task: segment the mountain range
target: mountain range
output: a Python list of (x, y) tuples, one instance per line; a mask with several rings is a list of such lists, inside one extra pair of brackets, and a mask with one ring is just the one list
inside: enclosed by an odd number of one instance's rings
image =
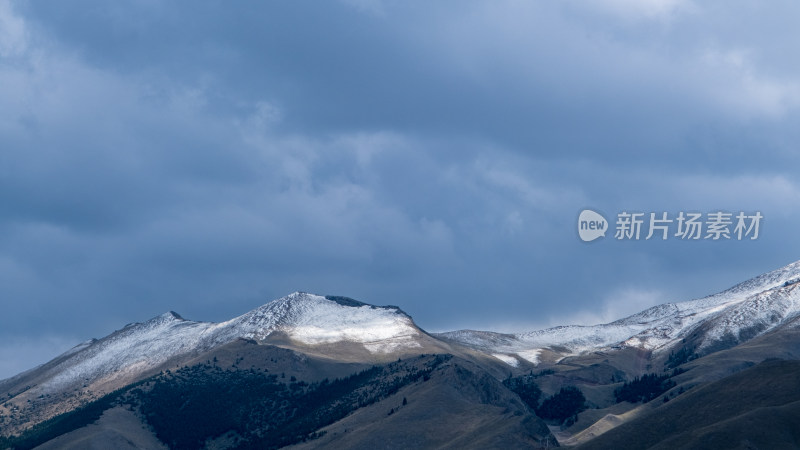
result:
[[(431, 334), (423, 330), (398, 306), (375, 306), (348, 298), (296, 292), (222, 323), (194, 322), (171, 311), (142, 323), (130, 324), (101, 339), (89, 339), (47, 363), (0, 382), (0, 448), (376, 448), (543, 448), (574, 445), (587, 448), (790, 448), (800, 446), (797, 423), (800, 365), (800, 261), (701, 299), (659, 305), (610, 323), (591, 326), (563, 326), (514, 334), (467, 330)], [(732, 424), (777, 423), (776, 433)], [(692, 422), (681, 419), (687, 410), (708, 412)], [(735, 403), (735, 396), (750, 392), (749, 404)]]

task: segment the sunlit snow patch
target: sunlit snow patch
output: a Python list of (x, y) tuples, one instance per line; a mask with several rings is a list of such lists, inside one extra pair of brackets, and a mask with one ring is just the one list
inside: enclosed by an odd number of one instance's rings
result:
[(539, 356), (541, 352), (541, 349), (534, 349), (530, 350), (522, 351), (515, 353), (520, 357), (536, 365), (540, 364), (539, 363)]
[(518, 367), (519, 363), (518, 359), (512, 356), (504, 354), (495, 353), (491, 354), (496, 358), (513, 367)]

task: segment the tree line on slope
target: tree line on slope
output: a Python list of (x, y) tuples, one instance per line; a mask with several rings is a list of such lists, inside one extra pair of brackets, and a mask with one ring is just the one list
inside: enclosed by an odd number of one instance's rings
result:
[(640, 377), (636, 377), (632, 380), (625, 383), (614, 391), (615, 398), (618, 403), (625, 401), (633, 403), (641, 402), (645, 403), (659, 396), (676, 385), (675, 381), (670, 378), (684, 372), (680, 369), (676, 369), (670, 374), (665, 374), (661, 375), (655, 374), (646, 374)]
[(167, 371), (105, 396), (82, 407), (39, 424), (19, 436), (0, 437), (0, 449), (31, 449), (64, 434), (97, 421), (104, 411), (120, 405), (141, 413), (158, 438), (172, 449), (199, 448), (217, 438), (225, 439), (231, 447), (241, 449), (276, 449), (322, 436), (317, 430), (342, 418), (359, 408), (372, 404), (399, 391), (403, 387), (412, 383), (427, 381), (435, 369), (450, 359), (451, 355), (424, 355), (416, 358), (373, 367), (340, 379), (326, 379), (312, 383), (290, 379), (255, 369), (224, 369), (216, 365), (204, 364)]
[(556, 393), (539, 403), (542, 396), (542, 391), (534, 381), (535, 375), (529, 374), (516, 377), (509, 376), (503, 383), (507, 387), (518, 395), (540, 418), (562, 424), (567, 422), (574, 423), (577, 414), (586, 408), (585, 397), (578, 387), (572, 386), (563, 387)]
[(234, 442), (234, 449), (275, 449), (319, 437), (317, 430), (342, 418), (359, 408), (372, 404), (399, 391), (404, 386), (419, 381), (427, 381), (432, 371), (449, 358), (445, 354), (373, 367), (344, 378), (310, 383), (302, 381), (281, 382), (276, 375), (252, 370), (230, 371), (208, 366), (197, 366), (163, 374), (153, 380), (153, 386), (133, 393), (147, 422), (153, 427), (159, 439), (174, 448), (200, 448), (208, 441), (227, 434)]

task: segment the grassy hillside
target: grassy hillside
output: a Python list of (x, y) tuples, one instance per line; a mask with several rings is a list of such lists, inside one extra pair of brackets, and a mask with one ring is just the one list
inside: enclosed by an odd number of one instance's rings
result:
[(172, 448), (208, 448), (267, 449), (302, 443), (323, 447), (333, 441), (351, 448), (395, 445), (399, 447), (431, 448), (446, 445), (488, 448), (535, 448), (556, 443), (547, 428), (518, 397), (478, 364), (450, 355), (423, 355), (365, 369), (345, 377), (306, 381), (292, 374), (319, 375), (317, 370), (308, 371), (299, 366), (311, 363), (308, 359), (292, 359), (296, 364), (277, 364), (293, 370), (287, 372), (256, 368), (242, 355), (231, 361), (215, 357), (200, 364), (167, 370), (68, 413), (57, 416), (16, 437), (0, 438), (0, 448), (28, 449), (46, 443), (52, 448), (80, 448), (105, 436), (114, 436), (116, 440), (158, 439)]
[(800, 361), (768, 360), (760, 364), (725, 378), (691, 390), (654, 410), (640, 416), (576, 448), (581, 449), (737, 449), (775, 449), (800, 447)]

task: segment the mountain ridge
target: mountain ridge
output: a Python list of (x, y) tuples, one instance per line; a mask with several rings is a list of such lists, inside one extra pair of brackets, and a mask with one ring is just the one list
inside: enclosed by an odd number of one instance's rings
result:
[[(43, 365), (0, 382), (0, 392), (6, 399), (0, 406), (0, 435), (21, 432), (29, 427), (99, 401), (107, 395), (152, 379), (174, 378), (170, 371), (186, 374), (267, 373), (289, 375), (286, 383), (318, 383), (330, 376), (347, 376), (357, 371), (427, 355), (447, 355), (474, 373), (474, 380), (502, 380), (515, 375), (541, 384), (542, 395), (554, 395), (566, 386), (581, 385), (588, 405), (603, 411), (650, 410), (653, 404), (621, 407), (614, 402), (615, 386), (647, 373), (670, 371), (684, 389), (726, 377), (772, 356), (795, 358), (800, 352), (795, 342), (800, 333), (800, 261), (750, 279), (718, 293), (694, 300), (661, 304), (606, 324), (587, 326), (562, 326), (516, 334), (468, 330), (431, 334), (424, 331), (400, 307), (371, 305), (351, 298), (296, 292), (269, 302), (224, 322), (201, 322), (186, 319), (172, 310), (142, 322), (129, 324), (103, 338), (86, 340)], [(372, 429), (363, 419), (344, 419), (326, 429), (343, 434), (355, 422)], [(474, 406), (478, 398), (466, 399), (457, 389), (452, 393), (465, 402), (462, 414)], [(496, 395), (506, 399), (514, 396), (492, 381)], [(503, 409), (482, 409), (496, 419)], [(583, 416), (593, 421), (599, 420), (589, 409)], [(388, 427), (401, 415), (375, 426)], [(389, 411), (396, 411), (397, 396), (386, 391), (396, 404)], [(434, 401), (435, 395), (424, 394), (425, 401)], [(371, 417), (371, 413), (362, 412), (357, 417)], [(390, 373), (384, 383), (394, 383)], [(519, 427), (520, 436), (531, 435)], [(488, 382), (480, 381), (470, 390)]]
[(628, 347), (641, 348), (658, 353), (665, 352), (703, 326), (717, 319), (718, 327), (704, 331), (707, 339), (696, 344), (699, 351), (716, 348), (719, 342), (734, 336), (733, 342), (751, 338), (790, 321), (800, 313), (800, 292), (796, 288), (800, 279), (800, 260), (772, 271), (759, 275), (718, 293), (687, 301), (660, 304), (623, 318), (605, 324), (560, 326), (520, 333), (497, 333), (489, 331), (461, 330), (433, 334), (438, 337), (496, 355), (501, 355), (499, 359), (507, 361), (518, 357), (535, 364), (539, 362), (539, 354), (553, 350), (560, 357), (581, 354), (602, 349)]
[[(80, 357), (82, 373), (76, 376), (74, 368), (58, 365), (51, 384), (57, 389), (63, 387), (72, 378), (86, 379), (86, 372), (99, 371), (100, 376), (114, 373), (119, 374), (131, 365), (142, 364), (149, 370), (174, 357), (196, 353), (239, 338), (262, 340), (277, 332), (285, 332), (307, 344), (327, 343), (348, 340), (366, 344), (367, 349), (379, 352), (391, 349), (381, 347), (380, 342), (387, 341), (395, 346), (416, 345), (408, 339), (420, 333), (409, 316), (397, 307), (380, 307), (359, 302), (344, 306), (342, 302), (302, 292), (296, 292), (267, 303), (244, 314), (224, 322), (199, 322), (186, 319), (174, 311), (169, 311), (143, 322), (129, 324), (103, 338), (85, 341), (56, 357), (53, 361), (68, 357)], [(347, 317), (337, 313), (338, 308), (353, 308)]]

